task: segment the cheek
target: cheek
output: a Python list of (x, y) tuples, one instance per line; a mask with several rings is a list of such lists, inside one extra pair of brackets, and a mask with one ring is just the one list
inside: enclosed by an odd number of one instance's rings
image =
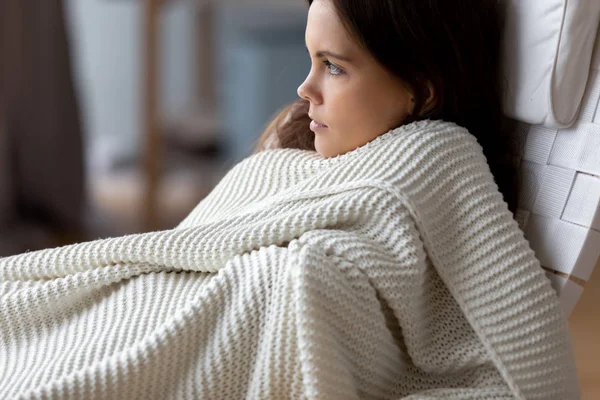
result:
[(369, 99), (364, 97), (358, 92), (345, 91), (339, 92), (334, 95), (331, 92), (327, 100), (326, 112), (329, 129), (321, 134), (317, 133), (315, 137), (315, 147), (318, 153), (325, 157), (333, 157), (337, 155), (345, 153), (363, 145), (372, 140), (380, 133), (375, 125), (378, 120), (378, 116), (377, 105), (372, 103)]
[(329, 130), (315, 136), (315, 146), (318, 152), (325, 157), (330, 157), (347, 152), (365, 144), (380, 135), (397, 126), (402, 114), (404, 99), (400, 94), (387, 90), (373, 90), (374, 84), (367, 84), (365, 80), (361, 80), (357, 85), (347, 84), (333, 85), (323, 92), (324, 96), (324, 116), (329, 126)]
[(374, 90), (370, 87), (366, 87), (361, 90), (347, 96), (345, 100), (344, 109), (339, 112), (344, 114), (344, 123), (357, 134), (371, 141), (375, 137), (399, 126), (408, 113), (410, 103), (410, 97), (407, 92), (396, 90)]
[(347, 139), (356, 140), (365, 135), (368, 139), (377, 129), (377, 125), (381, 123), (381, 102), (371, 96), (363, 91), (353, 91), (340, 96), (336, 100), (332, 105), (336, 116), (335, 119), (338, 124), (337, 127), (341, 128), (339, 134)]
[(375, 111), (370, 103), (368, 98), (363, 95), (360, 91), (350, 87), (345, 90), (339, 90), (330, 94), (330, 98), (328, 98), (327, 113), (330, 118), (331, 125), (339, 132), (343, 135), (348, 135), (354, 130), (360, 127), (364, 127), (368, 121), (368, 117)]

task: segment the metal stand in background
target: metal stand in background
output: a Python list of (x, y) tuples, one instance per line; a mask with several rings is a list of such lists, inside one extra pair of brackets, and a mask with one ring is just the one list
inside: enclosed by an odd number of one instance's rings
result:
[(199, 74), (198, 79), (198, 99), (201, 107), (204, 111), (204, 114), (213, 118), (216, 111), (216, 78), (215, 63), (218, 55), (215, 47), (214, 34), (215, 8), (212, 1), (203, 0), (199, 0), (196, 4), (197, 11), (196, 16), (196, 33), (199, 46), (197, 52), (197, 65)]
[(157, 206), (158, 202), (157, 195), (160, 182), (160, 171), (162, 156), (160, 141), (160, 126), (158, 105), (159, 93), (159, 81), (160, 75), (158, 65), (158, 22), (162, 0), (145, 0), (143, 6), (144, 54), (142, 96), (143, 100), (142, 121), (144, 151), (143, 156), (143, 174), (145, 179), (142, 227), (144, 231), (152, 231), (157, 229), (159, 225)]

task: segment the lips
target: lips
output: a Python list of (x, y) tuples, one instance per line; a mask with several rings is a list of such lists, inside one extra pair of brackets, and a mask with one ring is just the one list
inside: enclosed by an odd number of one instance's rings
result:
[(314, 119), (309, 112), (309, 118), (311, 118), (310, 129), (314, 132), (316, 132), (318, 130), (327, 128), (328, 126)]
[(318, 122), (314, 120), (312, 120), (310, 124), (310, 129), (314, 132), (321, 129), (326, 129), (327, 127), (327, 126)]

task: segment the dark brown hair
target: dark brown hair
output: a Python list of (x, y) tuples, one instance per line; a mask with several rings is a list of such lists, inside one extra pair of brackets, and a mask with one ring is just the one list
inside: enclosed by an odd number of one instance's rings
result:
[[(405, 83), (415, 98), (414, 112), (404, 123), (425, 119), (440, 119), (453, 122), (468, 129), (481, 145), (499, 189), (512, 212), (516, 212), (518, 197), (518, 150), (502, 114), (501, 93), (501, 58), (502, 20), (497, 0), (330, 0), (340, 19), (352, 37), (372, 54), (377, 61)], [(268, 147), (291, 148), (314, 150), (314, 134), (309, 128), (309, 101), (301, 99), (282, 110), (267, 127), (259, 140), (258, 151)], [(424, 106), (431, 84), (435, 94), (435, 103), (424, 112)], [(272, 139), (276, 140), (274, 146), (267, 143)], [(308, 0), (309, 8), (313, 1)]]

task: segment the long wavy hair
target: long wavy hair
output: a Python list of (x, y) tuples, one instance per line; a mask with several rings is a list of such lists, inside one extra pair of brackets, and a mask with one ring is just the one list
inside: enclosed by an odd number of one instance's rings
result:
[[(503, 20), (498, 0), (328, 0), (332, 3), (340, 19), (350, 35), (382, 65), (401, 80), (412, 92), (415, 102), (414, 112), (403, 123), (426, 119), (439, 119), (453, 122), (468, 129), (481, 145), (496, 183), (511, 211), (517, 212), (519, 177), (518, 173), (519, 151), (517, 143), (511, 136), (508, 121), (502, 115), (501, 47)], [(286, 107), (269, 123), (258, 141), (257, 152), (267, 148), (290, 148), (314, 150), (314, 134), (309, 128), (309, 101), (300, 99)], [(433, 86), (436, 99), (434, 106), (424, 112), (424, 104), (429, 93), (428, 82)], [(309, 8), (314, 0), (308, 0)]]

